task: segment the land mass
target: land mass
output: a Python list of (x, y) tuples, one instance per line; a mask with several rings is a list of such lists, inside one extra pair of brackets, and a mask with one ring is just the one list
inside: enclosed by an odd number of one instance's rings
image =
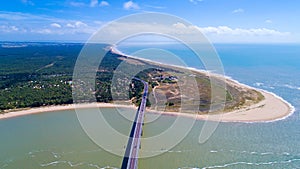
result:
[[(0, 87), (0, 109), (2, 112), (0, 119), (35, 113), (74, 109), (76, 104), (76, 108), (85, 108), (94, 106), (101, 107), (120, 107), (135, 108), (141, 102), (141, 94), (143, 86), (140, 82), (132, 80), (132, 76), (127, 76), (132, 72), (138, 72), (135, 76), (148, 82), (150, 87), (149, 98), (147, 102), (148, 112), (157, 113), (162, 113), (166, 115), (179, 115), (201, 119), (242, 122), (272, 121), (277, 119), (281, 119), (287, 116), (293, 111), (291, 106), (286, 102), (272, 94), (264, 91), (260, 91), (245, 85), (236, 82), (230, 79), (222, 79), (207, 72), (193, 70), (151, 62), (124, 55), (114, 50), (110, 46), (104, 45), (96, 46), (102, 48), (107, 52), (97, 71), (95, 89), (95, 100), (89, 99), (85, 97), (80, 98), (75, 101), (72, 98), (72, 75), (76, 59), (83, 44), (27, 44), (19, 48), (0, 48), (1, 52), (0, 60), (3, 61), (0, 70), (0, 76), (1, 80)], [(212, 109), (212, 106), (217, 104), (223, 102), (224, 106), (218, 109)], [(220, 100), (213, 100), (219, 96), (225, 98)], [(24, 62), (33, 66), (24, 67)], [(122, 65), (123, 69), (117, 69)], [(91, 103), (97, 100), (97, 104)], [(214, 98), (211, 96), (214, 91)], [(127, 84), (122, 88), (122, 84)], [(12, 62), (8, 59), (14, 59)], [(118, 76), (117, 80), (113, 79)], [(111, 84), (116, 81), (115, 85)], [(57, 50), (50, 50), (54, 48)], [(225, 86), (221, 84), (224, 82)]]

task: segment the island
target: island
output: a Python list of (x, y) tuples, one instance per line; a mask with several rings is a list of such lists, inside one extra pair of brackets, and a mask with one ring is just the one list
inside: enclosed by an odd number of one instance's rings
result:
[[(121, 53), (109, 45), (102, 44), (97, 46), (107, 52), (98, 69), (96, 74), (94, 95), (97, 107), (123, 107), (136, 109), (137, 105), (141, 102), (143, 86), (141, 82), (133, 80), (125, 71), (132, 72), (138, 70), (142, 70), (134, 76), (148, 82), (149, 86), (149, 96), (147, 102), (148, 113), (159, 113), (165, 115), (178, 116), (182, 116), (204, 120), (211, 120), (227, 122), (262, 122), (279, 120), (288, 116), (294, 111), (292, 106), (286, 101), (272, 93), (248, 86), (229, 78), (221, 79), (218, 83), (218, 76), (202, 70), (189, 69), (148, 61)], [(24, 115), (38, 113), (74, 109), (76, 103), (76, 108), (88, 108), (95, 105), (94, 100), (90, 100), (83, 97), (75, 102), (72, 97), (72, 88), (73, 82), (72, 76), (77, 57), (84, 44), (72, 43), (31, 43), (11, 44), (7, 42), (3, 44), (0, 50), (0, 119), (2, 119)], [(212, 110), (211, 107), (214, 104), (211, 99), (212, 89), (217, 90), (221, 93), (225, 93), (224, 103), (224, 107)], [(221, 80), (225, 82), (225, 86), (219, 85)], [(122, 84), (129, 84), (125, 87), (117, 87)], [(117, 69), (122, 65), (123, 69)], [(210, 81), (213, 76), (214, 82)], [(113, 80), (116, 84), (112, 85)]]

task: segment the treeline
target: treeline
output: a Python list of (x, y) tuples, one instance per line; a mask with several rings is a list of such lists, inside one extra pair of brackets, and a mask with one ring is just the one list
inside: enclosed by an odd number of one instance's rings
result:
[(70, 104), (72, 103), (72, 98), (71, 87), (67, 79), (62, 80), (64, 79), (60, 78), (58, 79), (39, 79), (38, 81), (34, 81), (22, 82), (0, 91), (0, 110), (31, 107), (36, 107), (49, 105)]

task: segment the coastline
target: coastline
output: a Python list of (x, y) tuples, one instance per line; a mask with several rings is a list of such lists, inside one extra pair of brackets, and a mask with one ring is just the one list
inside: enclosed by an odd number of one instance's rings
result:
[[(163, 63), (153, 61), (146, 59), (140, 58), (126, 54), (117, 49), (116, 46), (113, 46), (109, 49), (114, 53), (126, 56), (126, 57), (161, 65), (175, 67), (183, 69), (187, 69), (191, 71), (202, 73), (209, 76), (215, 76), (213, 77), (223, 78), (227, 83), (231, 83), (233, 85), (237, 85), (243, 88), (253, 89), (259, 91), (264, 95), (265, 99), (256, 104), (243, 108), (229, 112), (225, 112), (221, 114), (213, 115), (197, 115), (185, 113), (171, 112), (159, 112), (162, 114), (176, 116), (183, 116), (191, 118), (195, 118), (198, 120), (203, 120), (220, 121), (219, 119), (221, 116), (223, 122), (241, 122), (245, 123), (264, 122), (272, 122), (286, 119), (290, 116), (295, 112), (295, 108), (288, 102), (279, 96), (274, 93), (261, 89), (250, 86), (242, 83), (230, 77), (225, 75), (221, 75), (214, 73), (210, 71), (197, 69), (192, 67), (186, 67), (175, 65), (167, 65)], [(150, 112), (158, 114), (158, 112), (154, 110), (149, 110)], [(265, 104), (267, 106), (261, 106)], [(278, 112), (279, 109), (282, 112)]]
[(175, 116), (181, 116), (189, 118), (193, 118), (197, 120), (205, 120), (212, 121), (227, 122), (250, 123), (262, 123), (273, 122), (285, 119), (292, 115), (295, 110), (293, 106), (292, 106), (281, 98), (274, 94), (266, 91), (260, 90), (260, 92), (264, 95), (265, 99), (258, 103), (250, 106), (229, 112), (222, 113), (218, 114), (204, 115), (193, 114), (173, 112), (158, 112), (154, 110), (149, 110), (150, 113), (157, 114)]
[(2, 119), (6, 119), (16, 117), (34, 114), (37, 114), (49, 112), (53, 112), (69, 110), (81, 109), (94, 108), (98, 107), (99, 108), (127, 108), (136, 109), (136, 106), (132, 105), (125, 105), (109, 103), (85, 103), (83, 104), (72, 104), (64, 105), (48, 106), (33, 108), (23, 109), (19, 109), (13, 110), (10, 112), (0, 114), (0, 120)]
[[(245, 123), (264, 122), (271, 122), (285, 119), (291, 115), (295, 112), (295, 108), (289, 103), (282, 98), (273, 93), (260, 89), (255, 88), (239, 82), (235, 80), (230, 77), (224, 76), (226, 82), (243, 88), (254, 89), (260, 91), (264, 95), (265, 99), (256, 104), (229, 112), (219, 113), (221, 114), (204, 115), (200, 115), (184, 113), (174, 112), (161, 112), (153, 110), (147, 110), (147, 113), (152, 113), (164, 115), (177, 116), (181, 116), (189, 118), (196, 118), (196, 120), (205, 120), (227, 122), (241, 122)], [(92, 103), (88, 104), (74, 104), (66, 105), (48, 106), (35, 108), (21, 109), (11, 110), (0, 115), (0, 120), (10, 118), (32, 114), (35, 114), (47, 112), (52, 112), (68, 110), (73, 110), (76, 108), (93, 108), (97, 107), (102, 108), (126, 108), (137, 109), (137, 107), (133, 105), (125, 105), (109, 103)], [(188, 69), (194, 71), (207, 74), (210, 76), (222, 76), (208, 71), (191, 68), (185, 68), (180, 66), (172, 65), (167, 65), (162, 63), (150, 61), (146, 59), (142, 59), (124, 54), (114, 47), (111, 47), (110, 50), (115, 53), (126, 56), (130, 58), (141, 60), (152, 63), (156, 64), (160, 64), (184, 69)]]
[[(272, 122), (285, 119), (294, 113), (294, 109), (289, 103), (285, 101), (281, 98), (274, 94), (266, 91), (260, 90), (265, 97), (265, 99), (258, 103), (250, 106), (229, 112), (217, 114), (207, 115), (201, 115), (184, 113), (174, 112), (164, 112), (153, 110), (147, 109), (146, 113), (163, 115), (170, 116), (179, 116), (188, 118), (192, 118), (196, 120), (204, 120), (226, 122), (254, 123), (265, 122)], [(79, 109), (92, 108), (98, 107), (99, 108), (122, 108), (137, 109), (137, 107), (133, 105), (125, 105), (109, 103), (91, 103), (87, 104), (73, 104), (67, 105), (49, 106), (36, 108), (32, 108), (24, 110), (18, 110), (2, 114), (0, 114), (0, 120), (16, 117), (42, 113), (51, 112)]]

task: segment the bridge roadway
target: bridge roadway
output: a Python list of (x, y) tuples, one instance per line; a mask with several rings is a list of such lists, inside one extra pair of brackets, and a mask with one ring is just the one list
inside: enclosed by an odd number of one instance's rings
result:
[(122, 164), (121, 169), (137, 169), (138, 158), (138, 154), (141, 144), (141, 140), (140, 140), (142, 133), (142, 127), (144, 120), (144, 115), (146, 107), (146, 104), (148, 92), (148, 83), (140, 79), (136, 78), (133, 79), (140, 81), (144, 84), (144, 87), (142, 99), (141, 103), (138, 108), (132, 127), (127, 145), (125, 153)]

